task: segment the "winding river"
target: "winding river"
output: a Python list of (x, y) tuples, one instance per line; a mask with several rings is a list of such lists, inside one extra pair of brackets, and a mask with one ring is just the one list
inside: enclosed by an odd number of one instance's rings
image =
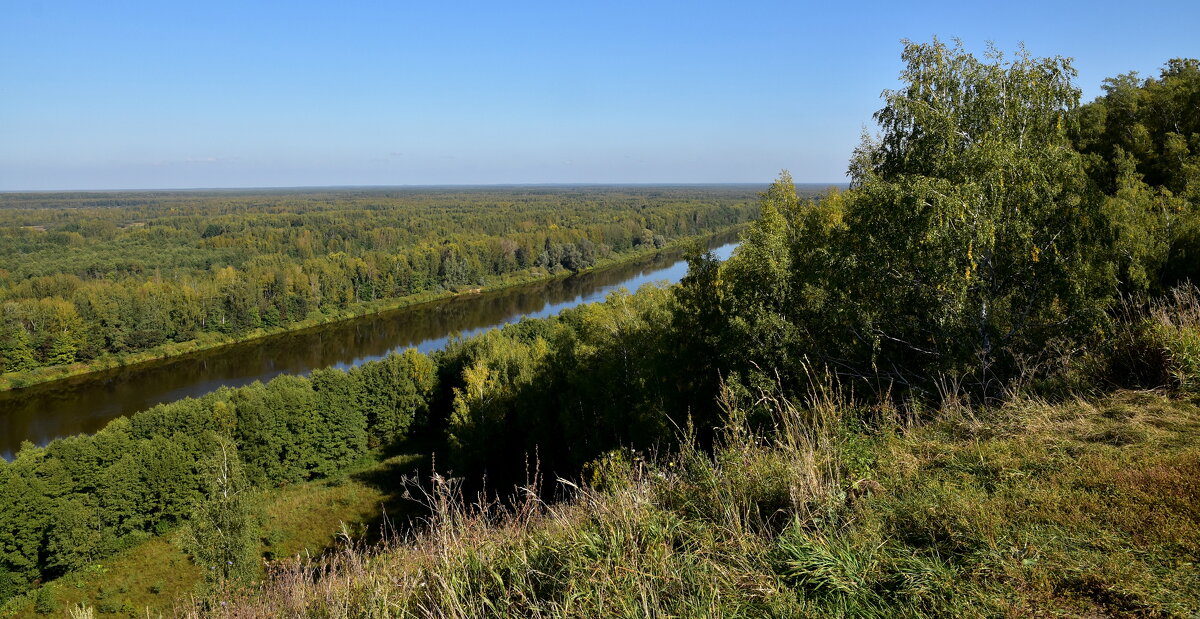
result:
[[(464, 295), (292, 333), (282, 334), (163, 361), (100, 372), (0, 393), (0, 457), (11, 459), (24, 440), (43, 445), (58, 437), (97, 431), (114, 418), (185, 397), (198, 396), (224, 386), (238, 386), (269, 379), (281, 374), (304, 374), (323, 367), (349, 368), (413, 346), (424, 353), (439, 349), (457, 335), (469, 336), (529, 317), (539, 319), (578, 305), (599, 301), (618, 288), (633, 290), (650, 282), (679, 282), (688, 268), (679, 251), (664, 251), (653, 259), (540, 283), (472, 295)], [(722, 260), (728, 257), (736, 246), (734, 234), (715, 237), (709, 245)]]

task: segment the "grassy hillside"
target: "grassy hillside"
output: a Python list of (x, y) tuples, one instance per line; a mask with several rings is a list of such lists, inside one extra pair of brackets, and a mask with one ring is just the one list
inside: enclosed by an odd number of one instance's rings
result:
[(1200, 401), (1149, 391), (1122, 391), (1101, 398), (1054, 403), (1021, 398), (988, 412), (947, 406), (920, 424), (887, 407), (855, 408), (828, 398), (798, 406), (768, 396), (774, 429), (756, 434), (744, 421), (747, 406), (735, 405), (721, 445), (712, 456), (685, 447), (677, 456), (646, 461), (637, 454), (615, 453), (591, 469), (592, 487), (561, 486), (569, 500), (546, 505), (529, 494), (510, 508), (462, 503), (452, 479), (428, 483), (432, 514), (423, 533), (370, 548), (347, 548), (321, 561), (282, 564), (262, 586), (228, 593), (191, 609), (190, 616), (902, 616), (933, 614), (967, 616), (1190, 616), (1200, 610)]

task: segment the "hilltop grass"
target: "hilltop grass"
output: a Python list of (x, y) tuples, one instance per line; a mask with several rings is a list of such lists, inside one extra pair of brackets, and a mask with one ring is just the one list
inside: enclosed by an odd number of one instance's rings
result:
[(546, 505), (529, 492), (512, 507), (464, 502), (455, 482), (434, 477), (426, 498), (432, 513), (421, 533), (369, 547), (346, 547), (319, 560), (278, 562), (266, 582), (199, 603), (187, 611), (190, 616), (308, 616), (335, 617), (432, 616), (1052, 616), (1190, 616), (1200, 609), (1200, 404), (1155, 392), (1122, 391), (1099, 399), (1052, 404), (1024, 398), (987, 411), (948, 406), (920, 424), (888, 408), (858, 409), (825, 398), (797, 407), (778, 399), (768, 401), (775, 427), (755, 432), (744, 420), (748, 411), (733, 407), (724, 440), (711, 455), (691, 447), (649, 462), (619, 451), (590, 468), (591, 486), (561, 485), (569, 500)]

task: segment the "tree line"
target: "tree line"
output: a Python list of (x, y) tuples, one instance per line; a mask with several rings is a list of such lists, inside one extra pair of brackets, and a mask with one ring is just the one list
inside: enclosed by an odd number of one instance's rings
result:
[[(285, 376), (237, 389), (221, 389), (205, 396), (161, 405), (127, 418), (115, 420), (98, 433), (55, 440), (42, 449), (26, 444), (11, 462), (0, 462), (0, 599), (6, 599), (39, 580), (53, 578), (184, 522), (209, 523), (203, 516), (228, 497), (217, 490), (231, 488), (262, 488), (335, 474), (373, 447), (405, 437), (414, 420), (424, 420), (435, 381), (433, 361), (412, 350), (349, 371), (319, 370), (308, 377)], [(199, 535), (199, 555), (215, 540)], [(229, 469), (236, 469), (238, 479), (229, 479)], [(246, 521), (248, 514), (232, 515)]]
[(208, 334), (236, 337), (260, 328), (277, 328), (364, 304), (425, 293), (484, 286), (511, 277), (584, 270), (602, 259), (632, 251), (662, 247), (669, 240), (711, 232), (744, 222), (754, 216), (753, 194), (746, 188), (582, 188), (553, 190), (373, 191), (330, 193), (181, 193), (100, 200), (85, 194), (7, 194), (0, 199), (0, 372), (16, 372), (126, 354), (189, 341)]

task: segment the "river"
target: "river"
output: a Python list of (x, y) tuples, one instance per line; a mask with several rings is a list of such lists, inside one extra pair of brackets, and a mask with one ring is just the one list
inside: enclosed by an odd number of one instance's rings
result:
[[(315, 369), (328, 367), (349, 368), (412, 347), (426, 353), (441, 348), (455, 335), (469, 336), (528, 317), (544, 318), (579, 305), (599, 301), (618, 288), (633, 290), (650, 282), (677, 282), (686, 274), (687, 265), (678, 250), (664, 252), (650, 260), (492, 292), (460, 296), (291, 333), (287, 333), (166, 360), (100, 372), (0, 393), (0, 457), (11, 459), (24, 440), (43, 445), (58, 437), (97, 431), (114, 418), (143, 410), (156, 404), (204, 394), (223, 386), (239, 386), (270, 379), (281, 374), (306, 374)], [(710, 241), (710, 246), (722, 260), (728, 257), (736, 246), (730, 234)]]

